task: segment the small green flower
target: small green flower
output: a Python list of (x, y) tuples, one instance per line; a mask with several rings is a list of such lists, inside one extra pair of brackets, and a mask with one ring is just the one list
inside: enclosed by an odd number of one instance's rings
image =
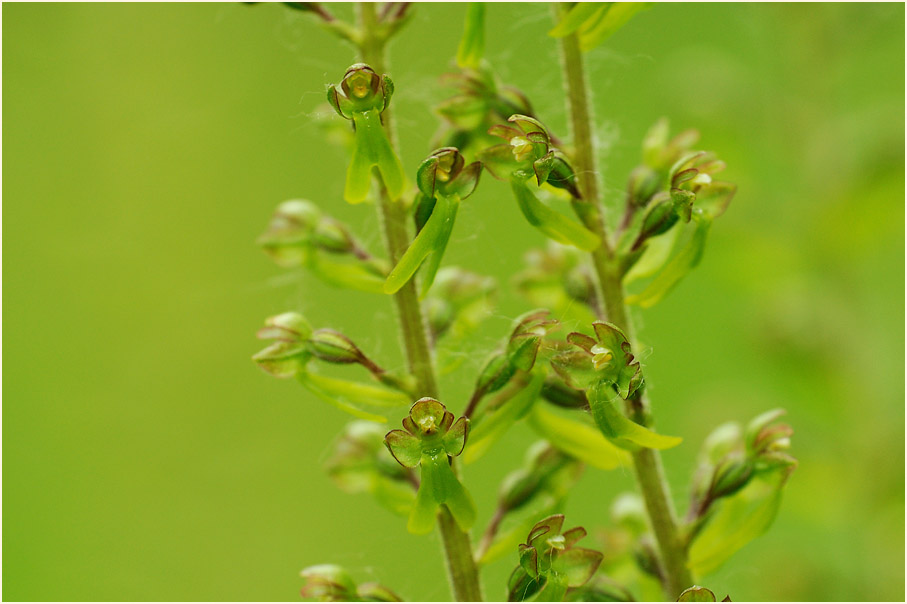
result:
[(524, 115), (516, 114), (507, 119), (512, 125), (496, 125), (489, 129), (489, 134), (505, 139), (505, 143), (492, 146), (479, 153), (480, 159), (495, 178), (509, 181), (519, 208), (528, 222), (552, 240), (587, 251), (595, 250), (601, 243), (600, 237), (577, 222), (554, 210), (540, 200), (529, 186), (529, 181), (534, 178), (538, 187), (547, 184), (567, 192), (575, 200), (581, 200), (574, 172), (564, 157), (552, 145), (552, 140), (546, 128), (537, 119)]
[(479, 375), (472, 398), (477, 402), (485, 396), (501, 389), (519, 372), (528, 372), (533, 369), (544, 339), (549, 332), (557, 328), (558, 321), (549, 317), (551, 312), (543, 309), (531, 311), (517, 318), (514, 322), (514, 327), (502, 350), (495, 352), (488, 360)]
[(621, 330), (613, 324), (597, 321), (592, 324), (596, 338), (577, 332), (570, 333), (566, 340), (577, 348), (564, 352), (552, 359), (552, 367), (571, 386), (579, 390), (584, 390), (603, 380), (612, 383), (625, 400), (641, 387), (644, 381), (639, 362), (632, 353), (630, 344)]
[(454, 415), (439, 401), (426, 397), (415, 402), (403, 422), (404, 430), (392, 430), (386, 434), (384, 442), (390, 452), (401, 466), (410, 468), (421, 467), (421, 482), (408, 523), (408, 531), (418, 534), (427, 534), (433, 527), (439, 506), (446, 505), (459, 526), (467, 531), (475, 521), (476, 509), (471, 497), (456, 477), (450, 465), (450, 458), (460, 455), (464, 449), (469, 429), (469, 420), (463, 416), (454, 422)]
[(563, 532), (564, 515), (555, 514), (537, 523), (529, 533), (526, 543), (519, 546), (519, 556), (520, 564), (512, 573), (508, 583), (508, 601), (537, 601), (548, 602), (563, 601), (568, 588), (582, 587), (593, 576), (601, 563), (603, 557), (601, 553), (590, 549), (576, 547), (576, 543), (586, 536), (586, 530), (580, 526)]
[(435, 150), (420, 166), (416, 178), (421, 194), (416, 211), (417, 223), (421, 230), (388, 277), (383, 290), (387, 293), (395, 293), (409, 281), (421, 266), (425, 266), (422, 276), (422, 296), (426, 295), (435, 278), (451, 235), (461, 200), (470, 196), (477, 186), (482, 167), (481, 162), (475, 162), (467, 166), (459, 151), (451, 146)]
[(565, 190), (579, 200), (580, 194), (576, 186), (574, 172), (563, 156), (553, 146), (549, 132), (541, 122), (534, 118), (525, 115), (515, 114), (507, 119), (514, 126), (496, 125), (489, 129), (489, 134), (504, 139), (505, 143), (487, 149), (479, 154), (495, 177), (506, 180), (516, 178), (524, 180), (535, 176), (539, 186), (546, 183)]
[(359, 203), (365, 201), (369, 193), (371, 184), (371, 168), (377, 167), (388, 193), (392, 199), (399, 199), (405, 189), (405, 178), (402, 166), (390, 143), (381, 121), (381, 114), (389, 105), (394, 89), (391, 79), (386, 75), (380, 76), (366, 64), (356, 63), (346, 71), (339, 90), (333, 85), (328, 88), (328, 101), (340, 116), (353, 122), (355, 137), (353, 152), (347, 175), (344, 196), (349, 203)]
[(300, 574), (304, 581), (301, 591), (302, 598), (326, 602), (401, 602), (401, 598), (389, 589), (376, 583), (366, 583), (357, 585), (347, 571), (341, 567), (331, 564), (321, 564), (303, 569)]
[(585, 391), (593, 418), (605, 437), (618, 447), (633, 450), (643, 447), (661, 449), (671, 448), (681, 442), (680, 438), (658, 434), (626, 417), (623, 410), (623, 401), (633, 396), (642, 386), (644, 381), (639, 362), (632, 353), (630, 344), (622, 331), (613, 324), (596, 321), (593, 325), (596, 338), (577, 332), (568, 335), (567, 340), (578, 349), (566, 351), (551, 359), (551, 365), (567, 384), (576, 389)]
[(745, 430), (735, 421), (723, 424), (713, 430), (703, 443), (699, 455), (698, 467), (693, 477), (691, 503), (692, 515), (697, 522), (692, 529), (694, 536), (714, 512), (714, 508), (722, 506), (721, 501), (734, 499), (752, 484), (774, 474), (783, 483), (797, 465), (797, 460), (788, 453), (793, 430), (791, 426), (776, 421), (786, 412), (782, 409), (774, 409), (758, 416), (749, 423)]

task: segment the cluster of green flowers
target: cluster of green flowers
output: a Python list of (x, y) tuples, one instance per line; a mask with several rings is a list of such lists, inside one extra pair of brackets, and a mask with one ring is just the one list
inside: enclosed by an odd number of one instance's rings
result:
[[(539, 308), (521, 315), (482, 366), (460, 418), (422, 388), (414, 371), (387, 371), (347, 336), (330, 328), (315, 329), (297, 312), (270, 317), (257, 335), (272, 342), (252, 358), (275, 377), (297, 379), (313, 396), (357, 417), (337, 442), (326, 467), (337, 485), (351, 493), (369, 493), (393, 513), (406, 516), (409, 532), (431, 533), (440, 514), (449, 513), (459, 530), (467, 534), (480, 515), (455, 461), (469, 465), (491, 449), (521, 420), (542, 440), (530, 447), (525, 464), (503, 480), (496, 509), (473, 556), (479, 566), (515, 551), (519, 560), (506, 589), (510, 601), (564, 601), (632, 598), (630, 590), (613, 579), (616, 574), (638, 584), (666, 576), (640, 499), (632, 494), (619, 498), (612, 511), (614, 526), (599, 536), (605, 553), (576, 546), (587, 532), (581, 527), (563, 531), (563, 502), (585, 466), (606, 470), (630, 466), (640, 450), (670, 450), (682, 439), (656, 432), (645, 415), (628, 414), (628, 409), (641, 408), (647, 379), (636, 345), (619, 325), (599, 320), (602, 292), (587, 255), (607, 247), (622, 285), (633, 288), (623, 301), (646, 308), (660, 301), (700, 260), (711, 224), (727, 209), (736, 187), (715, 177), (725, 166), (714, 154), (693, 149), (698, 135), (692, 130), (670, 137), (666, 120), (657, 122), (643, 141), (642, 162), (629, 176), (623, 215), (611, 240), (557, 206), (599, 203), (582, 195), (570, 150), (538, 119), (524, 93), (502, 84), (484, 58), (484, 4), (474, 4), (468, 9), (467, 26), (457, 55), (459, 71), (445, 79), (457, 92), (437, 108), (444, 125), (436, 148), (420, 163), (411, 183), (384, 124), (394, 91), (392, 79), (363, 63), (353, 64), (327, 93), (328, 104), (353, 127), (343, 197), (354, 205), (380, 197), (413, 222), (415, 233), (406, 248), (386, 259), (371, 254), (349, 228), (305, 199), (280, 204), (259, 244), (281, 267), (304, 268), (330, 284), (376, 295), (405, 295), (405, 287), (416, 279), (432, 347), (457, 346), (489, 315), (497, 285), (493, 279), (442, 264), (461, 204), (476, 191), (483, 170), (508, 183), (521, 216), (548, 240), (548, 248), (532, 251), (513, 285)], [(792, 431), (774, 411), (753, 420), (745, 431), (738, 425), (721, 426), (704, 444), (681, 537), (692, 571), (708, 573), (771, 524), (782, 487), (797, 462), (787, 453)], [(583, 50), (596, 46), (643, 6), (639, 3), (578, 3), (568, 10), (550, 35), (575, 37)], [(326, 564), (304, 570), (304, 597), (332, 601), (398, 601), (396, 594), (378, 584), (356, 584), (345, 570)], [(343, 22), (315, 3), (290, 3), (319, 16), (328, 28), (357, 45), (376, 37), (385, 41), (407, 19), (408, 10), (392, 3), (384, 7), (372, 33)], [(364, 368), (372, 381), (357, 381), (325, 375), (325, 366)], [(714, 593), (696, 585), (678, 595), (682, 601), (715, 601)], [(386, 430), (386, 416), (407, 409), (400, 429)], [(635, 560), (635, 573), (626, 573), (626, 560)]]

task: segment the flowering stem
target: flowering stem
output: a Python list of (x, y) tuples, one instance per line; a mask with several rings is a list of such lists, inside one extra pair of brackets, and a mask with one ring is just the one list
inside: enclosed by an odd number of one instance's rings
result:
[[(398, 313), (399, 323), (409, 370), (414, 375), (420, 395), (438, 398), (438, 388), (426, 326), (416, 289), (415, 280), (410, 280), (393, 296)], [(450, 581), (454, 597), (457, 601), (482, 601), (477, 568), (475, 564), (469, 535), (458, 527), (446, 506), (441, 506), (438, 519)], [(378, 212), (390, 261), (395, 266), (408, 247), (410, 239), (406, 226), (407, 218), (403, 205), (390, 199), (380, 179), (377, 183), (379, 190)], [(385, 54), (386, 38), (378, 36), (379, 26), (375, 3), (362, 2), (357, 5), (361, 35), (359, 50), (361, 60), (369, 65), (379, 74), (385, 73)], [(392, 145), (394, 138), (393, 120), (388, 106), (382, 115), (382, 121)]]
[[(574, 210), (586, 226), (601, 237), (602, 245), (591, 253), (604, 307), (604, 317), (624, 331), (629, 341), (633, 341), (632, 325), (624, 301), (624, 292), (620, 270), (608, 239), (604, 218), (604, 208), (598, 189), (594, 141), (591, 128), (592, 118), (582, 53), (576, 33), (561, 38), (562, 61), (568, 100), (568, 108), (575, 151), (574, 156), (578, 185), (582, 199), (574, 202)], [(682, 591), (693, 584), (687, 564), (687, 553), (681, 538), (668, 484), (665, 479), (659, 452), (653, 449), (642, 448), (632, 454), (635, 472), (658, 545), (663, 569), (665, 595), (669, 601), (675, 601)], [(647, 402), (640, 393), (629, 401), (631, 418), (644, 425), (650, 422)], [(554, 6), (555, 18), (559, 19), (566, 10), (566, 5)]]

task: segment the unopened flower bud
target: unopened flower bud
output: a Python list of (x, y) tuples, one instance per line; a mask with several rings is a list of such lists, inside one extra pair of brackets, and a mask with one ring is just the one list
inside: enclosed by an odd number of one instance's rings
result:
[(320, 248), (333, 253), (351, 253), (356, 247), (355, 242), (348, 230), (341, 222), (329, 217), (323, 217), (319, 222), (313, 236), (313, 243)]
[(559, 496), (573, 484), (581, 472), (582, 465), (571, 457), (561, 452), (544, 441), (539, 441), (529, 449), (526, 466), (511, 473), (503, 480), (499, 498), (499, 508), (505, 513), (517, 509), (539, 495), (547, 492)]
[(295, 267), (300, 265), (304, 262), (312, 236), (321, 218), (321, 212), (313, 203), (307, 200), (296, 199), (287, 201), (279, 205), (273, 215), (266, 231), (259, 237), (258, 242), (265, 252), (269, 254), (280, 267)]
[(260, 339), (270, 339), (277, 340), (251, 358), (266, 372), (277, 377), (284, 378), (293, 377), (303, 370), (310, 357), (306, 342), (311, 333), (311, 328), (306, 320), (297, 313), (290, 312), (268, 318), (265, 325), (257, 334)]
[(549, 318), (550, 312), (546, 310), (528, 312), (518, 318), (514, 329), (507, 345), (507, 355), (511, 364), (518, 369), (525, 371), (531, 370), (535, 363), (542, 340), (547, 333), (556, 328), (558, 323), (556, 320)]
[(700, 451), (700, 458), (703, 463), (716, 464), (733, 451), (742, 450), (742, 428), (737, 422), (728, 422), (718, 426), (708, 435), (704, 441)]
[(752, 477), (754, 470), (753, 462), (740, 455), (732, 455), (719, 462), (715, 469), (709, 495), (711, 499), (732, 495), (744, 487)]
[(360, 349), (346, 336), (336, 331), (329, 329), (318, 329), (313, 332), (309, 341), (310, 350), (315, 357), (326, 362), (340, 364), (362, 363), (367, 359)]
[(258, 339), (271, 339), (292, 342), (299, 342), (307, 340), (313, 331), (308, 321), (301, 314), (294, 312), (287, 312), (266, 319), (265, 326), (257, 332)]
[(385, 586), (375, 583), (364, 583), (358, 587), (357, 592), (359, 600), (365, 602), (403, 602), (402, 598)]
[(541, 389), (541, 394), (544, 399), (557, 406), (570, 409), (588, 408), (588, 401), (584, 393), (569, 386), (561, 379), (552, 376), (547, 378)]
[(353, 601), (356, 597), (356, 585), (348, 573), (341, 567), (329, 564), (323, 564), (303, 569), (300, 574), (305, 581), (301, 591), (303, 597), (320, 601)]
[(773, 430), (772, 424), (787, 412), (783, 409), (774, 409), (760, 415), (755, 418), (747, 425), (745, 435), (746, 446), (748, 450), (758, 454), (771, 444), (774, 435), (778, 434), (789, 437), (793, 431), (789, 428), (779, 433)]

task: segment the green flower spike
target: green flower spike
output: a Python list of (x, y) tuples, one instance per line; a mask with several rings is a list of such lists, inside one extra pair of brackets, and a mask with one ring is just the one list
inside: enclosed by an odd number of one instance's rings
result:
[(444, 405), (432, 398), (423, 398), (414, 403), (408, 416), (402, 422), (405, 430), (391, 430), (385, 437), (385, 444), (393, 456), (402, 466), (410, 468), (421, 467), (421, 481), (414, 506), (410, 514), (407, 529), (414, 534), (427, 534), (432, 530), (439, 506), (446, 505), (457, 523), (464, 530), (469, 530), (475, 521), (476, 511), (472, 498), (459, 481), (451, 468), (450, 458), (459, 455), (464, 449), (469, 429), (469, 420), (463, 416), (454, 422), (454, 415), (446, 409)]
[(407, 283), (424, 263), (421, 295), (425, 296), (434, 281), (451, 234), (461, 200), (471, 195), (477, 186), (482, 167), (479, 161), (466, 166), (460, 151), (452, 147), (444, 147), (433, 152), (420, 166), (417, 173), (417, 183), (421, 194), (419, 204), (416, 211), (417, 223), (421, 230), (388, 277), (384, 287), (386, 293), (394, 293)]
[(578, 527), (562, 532), (564, 515), (558, 514), (549, 517), (536, 524), (529, 533), (526, 543), (519, 546), (519, 565), (512, 573), (508, 583), (508, 601), (532, 601), (555, 602), (563, 601), (568, 588), (580, 587), (592, 578), (604, 558), (600, 552), (575, 546), (577, 542), (586, 536), (586, 529)]
[(665, 449), (675, 446), (681, 442), (680, 438), (658, 434), (628, 419), (622, 409), (624, 400), (630, 397), (642, 386), (644, 381), (638, 361), (632, 353), (628, 340), (620, 329), (610, 323), (594, 322), (593, 327), (597, 338), (575, 332), (568, 335), (567, 340), (579, 349), (564, 352), (552, 359), (551, 364), (554, 369), (571, 387), (585, 391), (594, 420), (603, 434), (617, 446), (631, 450), (641, 447)]
[(370, 191), (372, 167), (377, 167), (390, 197), (395, 200), (400, 198), (405, 188), (405, 177), (401, 163), (393, 149), (381, 122), (381, 113), (388, 107), (393, 91), (393, 83), (387, 75), (380, 76), (368, 65), (357, 63), (346, 71), (339, 90), (333, 85), (328, 88), (327, 97), (330, 104), (340, 116), (353, 122), (355, 137), (352, 159), (348, 168), (344, 196), (349, 203), (359, 203), (365, 201)]

